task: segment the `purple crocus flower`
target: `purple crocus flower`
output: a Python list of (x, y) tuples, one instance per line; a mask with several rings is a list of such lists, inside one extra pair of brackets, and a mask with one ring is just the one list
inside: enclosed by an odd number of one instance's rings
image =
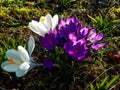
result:
[(60, 28), (59, 30), (58, 28), (57, 34), (57, 38), (59, 41), (58, 45), (63, 46), (64, 46), (65, 42), (69, 40), (69, 34), (73, 32), (75, 32), (76, 28), (76, 27), (75, 23), (69, 23), (69, 25), (65, 25), (65, 26)]
[(78, 30), (78, 34), (77, 35), (78, 39), (86, 38), (88, 36), (89, 28), (88, 26), (84, 27), (79, 29), (81, 30)]
[(60, 21), (57, 32), (58, 32), (57, 38), (59, 41), (58, 45), (63, 46), (65, 45), (63, 44), (67, 43), (65, 42), (69, 40), (69, 34), (72, 33), (76, 33), (77, 35), (78, 29), (80, 33), (80, 29), (84, 26), (82, 26), (82, 22), (78, 22), (78, 18), (75, 16), (71, 18), (67, 18), (66, 21), (62, 19)]
[(47, 58), (44, 58), (44, 62), (43, 63), (46, 68), (52, 68), (53, 66), (53, 61)]
[(91, 46), (92, 49), (97, 50), (98, 50), (106, 45), (107, 44), (103, 43), (98, 44), (98, 43), (103, 37), (103, 33), (102, 32), (98, 34), (96, 32), (93, 28), (90, 32), (87, 40), (92, 43), (93, 43)]
[(88, 38), (89, 31), (89, 27), (87, 25), (86, 27), (78, 28), (77, 32), (70, 33), (69, 35), (69, 39), (73, 39), (73, 38), (77, 40), (82, 39), (86, 39), (87, 36)]
[(47, 50), (51, 50), (50, 51), (55, 49), (56, 44), (57, 46), (56, 36), (54, 32), (56, 31), (55, 29), (53, 33), (53, 31), (49, 31), (51, 32), (49, 34), (45, 34), (45, 37), (41, 37), (39, 38), (41, 46), (47, 49)]
[(67, 54), (73, 58), (78, 61), (80, 61), (84, 60), (87, 55), (89, 51), (90, 50), (86, 47), (86, 43), (85, 40), (81, 39), (82, 40), (74, 41), (70, 40), (64, 45), (64, 49)]

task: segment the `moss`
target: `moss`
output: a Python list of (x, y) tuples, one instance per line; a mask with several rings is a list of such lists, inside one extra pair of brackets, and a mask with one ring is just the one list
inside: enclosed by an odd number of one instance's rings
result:
[(33, 7), (35, 4), (35, 2), (27, 2), (27, 1), (23, 4), (26, 6)]
[(30, 18), (29, 13), (32, 11), (30, 9), (26, 8), (16, 8), (15, 13), (15, 15), (20, 19), (24, 19), (22, 20), (26, 19), (29, 20)]
[(2, 7), (1, 5), (0, 10), (0, 18), (3, 19), (8, 16), (10, 12), (9, 8), (5, 7)]
[(120, 7), (116, 9), (115, 8), (115, 12), (120, 13)]
[(113, 19), (119, 19), (120, 15), (120, 7), (117, 8), (113, 7), (109, 10), (108, 15), (109, 17)]
[(22, 25), (26, 24), (24, 25), (28, 24), (28, 20), (29, 21), (32, 19), (39, 19), (41, 15), (44, 15), (50, 11), (50, 10), (37, 8), (29, 7), (24, 7), (15, 6), (11, 7), (0, 7), (0, 20), (1, 18), (0, 24), (7, 26), (15, 26)]

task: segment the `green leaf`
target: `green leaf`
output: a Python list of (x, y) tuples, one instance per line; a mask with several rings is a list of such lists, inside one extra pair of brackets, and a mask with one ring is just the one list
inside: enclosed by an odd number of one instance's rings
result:
[(107, 82), (109, 76), (105, 76), (105, 78), (104, 78), (99, 86), (99, 88), (100, 90), (104, 87), (106, 82)]
[(99, 90), (99, 85), (100, 84), (96, 83), (96, 89)]
[(90, 83), (90, 90), (95, 90), (94, 87), (92, 83)]
[(101, 27), (103, 24), (103, 19), (101, 14), (99, 14), (99, 21)]
[(86, 15), (95, 23), (97, 23), (97, 20), (91, 16), (90, 15)]
[(110, 80), (108, 84), (105, 86), (105, 90), (108, 90), (114, 82), (118, 80), (120, 76), (118, 76), (120, 75), (116, 76)]
[(7, 42), (0, 40), (0, 42), (7, 50), (9, 46)]
[(120, 23), (120, 19), (116, 20), (111, 21), (114, 23)]

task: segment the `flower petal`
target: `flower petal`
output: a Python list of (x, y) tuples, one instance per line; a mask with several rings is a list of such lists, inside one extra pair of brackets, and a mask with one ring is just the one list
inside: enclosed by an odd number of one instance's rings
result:
[(26, 75), (29, 70), (30, 66), (28, 63), (24, 62), (25, 63), (21, 64), (16, 72), (16, 76), (19, 77), (21, 77), (25, 75), (25, 73)]
[(58, 23), (58, 15), (57, 14), (53, 16), (52, 21), (52, 29), (53, 31), (56, 27)]
[(20, 71), (21, 70), (28, 70), (30, 67), (29, 63), (25, 62), (23, 63), (19, 66)]
[(20, 70), (19, 68), (16, 72), (16, 76), (19, 77), (21, 77), (25, 75), (26, 73), (27, 75), (28, 70)]
[(30, 58), (28, 53), (24, 47), (20, 46), (18, 46), (18, 51), (20, 55), (20, 57), (22, 60), (22, 61), (26, 62), (30, 61)]
[(8, 63), (10, 62), (6, 61), (2, 63), (1, 66), (2, 69), (8, 72), (16, 72), (19, 66), (18, 64), (10, 64)]
[(45, 18), (45, 19), (44, 23), (47, 28), (47, 32), (48, 30), (49, 32), (52, 27), (52, 16), (49, 14), (47, 14)]
[(35, 33), (41, 36), (44, 36), (47, 31), (47, 29), (43, 23), (32, 20), (33, 21), (29, 22), (29, 28)]
[(9, 50), (7, 50), (6, 55), (9, 60), (11, 58), (17, 62), (21, 61), (21, 59), (19, 55), (18, 51), (17, 51), (13, 49)]
[(28, 50), (30, 57), (35, 47), (35, 41), (33, 37), (31, 35), (28, 42)]
[(103, 37), (103, 33), (102, 32), (100, 33), (95, 37), (96, 41), (100, 41)]
[(92, 44), (91, 48), (95, 50), (98, 50), (106, 45), (106, 43), (101, 43), (99, 44)]

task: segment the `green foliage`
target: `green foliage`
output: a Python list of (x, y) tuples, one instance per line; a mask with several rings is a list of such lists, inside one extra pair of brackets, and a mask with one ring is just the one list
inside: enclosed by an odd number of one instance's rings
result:
[(119, 23), (120, 23), (120, 19), (114, 20), (112, 20), (106, 16), (104, 18), (99, 12), (99, 15), (94, 18), (92, 16), (88, 15), (88, 16), (92, 21), (94, 23), (95, 27), (96, 28), (98, 32), (103, 32), (106, 34), (104, 35), (108, 35), (107, 36), (112, 34), (113, 33), (113, 29), (117, 28), (116, 27), (115, 25)]
[(13, 6), (17, 5), (16, 4), (20, 6), (23, 6), (24, 2), (24, 0), (1, 0), (0, 3), (4, 6), (8, 7)]
[(109, 77), (107, 76), (106, 76), (102, 79), (101, 83), (97, 84), (99, 83), (96, 83), (96, 87), (95, 85), (94, 87), (92, 83), (90, 83), (90, 87), (89, 90), (108, 90), (118, 79), (119, 81), (120, 76), (118, 74), (116, 77), (115, 75), (112, 79), (108, 81)]
[(62, 4), (65, 8), (66, 7), (73, 2), (77, 0), (60, 0), (61, 6)]
[(120, 77), (120, 76), (116, 76), (114, 77), (109, 81), (105, 87), (105, 90), (108, 90), (114, 82), (116, 82)]
[(5, 52), (9, 49), (16, 49), (17, 51), (17, 47), (20, 45), (23, 45), (24, 41), (24, 37), (20, 37), (19, 36), (15, 37), (10, 37), (4, 40), (1, 39), (0, 42), (0, 63), (2, 63), (5, 59), (6, 61), (6, 57)]
[(63, 5), (66, 5), (76, 0), (60, 0)]

